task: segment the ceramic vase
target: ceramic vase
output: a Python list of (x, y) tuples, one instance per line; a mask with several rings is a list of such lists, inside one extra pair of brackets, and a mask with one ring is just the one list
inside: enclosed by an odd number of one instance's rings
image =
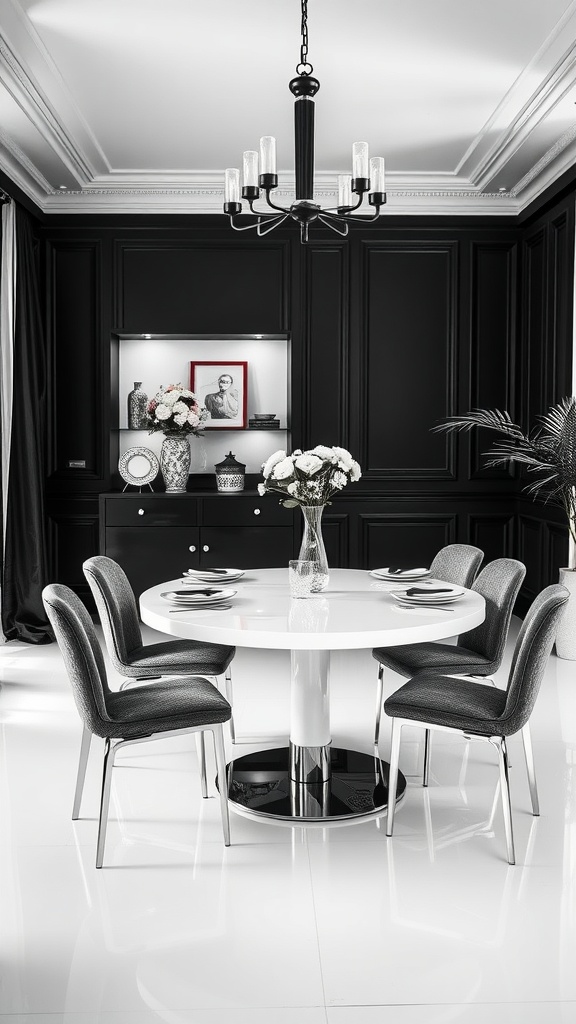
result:
[(576, 569), (560, 568), (559, 573), (559, 581), (571, 594), (557, 628), (556, 639), (556, 653), (558, 657), (567, 660), (576, 660)]
[(167, 493), (181, 493), (186, 491), (191, 461), (191, 454), (189, 441), (187, 435), (166, 435), (162, 444), (160, 456), (160, 466)]
[(128, 428), (134, 430), (146, 428), (148, 424), (147, 411), (148, 398), (145, 392), (141, 388), (142, 382), (134, 382), (134, 388), (128, 395), (127, 402), (128, 410)]
[(319, 592), (326, 588), (329, 581), (329, 569), (322, 534), (322, 514), (325, 506), (301, 506), (304, 520), (304, 530), (298, 559), (313, 561), (317, 567), (314, 574), (315, 578), (311, 588), (312, 592)]

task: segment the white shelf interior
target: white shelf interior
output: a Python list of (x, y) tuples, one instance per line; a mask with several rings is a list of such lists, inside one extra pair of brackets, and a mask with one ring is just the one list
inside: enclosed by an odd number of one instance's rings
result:
[(259, 473), (263, 463), (273, 451), (286, 448), (289, 423), (288, 401), (289, 353), (287, 339), (245, 338), (218, 340), (154, 338), (121, 338), (119, 345), (119, 456), (134, 446), (147, 447), (158, 455), (164, 438), (161, 432), (127, 431), (127, 398), (136, 381), (141, 381), (142, 388), (150, 399), (162, 385), (182, 383), (186, 387), (190, 387), (190, 361), (247, 361), (247, 420), (256, 413), (273, 413), (280, 420), (281, 430), (240, 430), (208, 429), (201, 438), (190, 435), (191, 456), (191, 473), (213, 473), (215, 465), (230, 451), (246, 466), (246, 473)]

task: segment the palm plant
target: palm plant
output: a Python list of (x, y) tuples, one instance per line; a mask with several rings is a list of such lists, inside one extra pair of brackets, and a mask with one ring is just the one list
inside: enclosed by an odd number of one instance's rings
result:
[(473, 410), (464, 416), (452, 416), (431, 429), (436, 432), (458, 432), (469, 431), (475, 426), (490, 429), (504, 435), (504, 439), (495, 443), (491, 450), (484, 453), (489, 467), (501, 466), (513, 462), (526, 467), (527, 472), (536, 476), (523, 489), (536, 498), (560, 504), (565, 510), (571, 541), (570, 569), (576, 569), (576, 397), (566, 397), (556, 405), (552, 406), (545, 415), (539, 416), (535, 428), (526, 435), (506, 411), (478, 409)]

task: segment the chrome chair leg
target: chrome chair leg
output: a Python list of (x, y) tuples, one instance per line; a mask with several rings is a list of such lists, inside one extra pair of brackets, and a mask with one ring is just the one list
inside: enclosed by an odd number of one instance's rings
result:
[(386, 831), (386, 836), (392, 837), (394, 819), (398, 774), (399, 755), (402, 723), (399, 719), (393, 717), (391, 731), (391, 744), (388, 789), (388, 801)]
[(378, 747), (383, 701), (384, 671), (384, 667), (381, 663), (378, 670), (377, 692), (376, 715), (375, 726), (374, 743)]
[(201, 731), (196, 734), (196, 741), (200, 772), (202, 798), (206, 799), (208, 796), (206, 765), (205, 740), (205, 733)]
[(224, 841), (225, 846), (230, 846), (230, 830), (228, 800), (228, 785), (224, 745), (223, 730), (222, 725), (215, 725), (212, 730), (213, 734), (218, 784)]
[[(225, 692), (226, 698), (233, 709), (233, 695), (232, 678), (230, 665), (225, 672)], [(229, 722), (230, 734), (232, 743), (236, 743), (236, 736), (234, 718), (234, 714), (232, 710), (232, 714)]]
[(509, 780), (509, 767), (506, 742), (505, 737), (489, 737), (497, 748), (499, 756), (500, 775), (502, 804), (506, 838), (508, 864), (515, 865), (515, 858)]
[(428, 788), (429, 778), (430, 757), (431, 739), (431, 729), (425, 729), (424, 755), (423, 774), (423, 786)]
[(73, 805), (72, 820), (76, 820), (79, 818), (81, 802), (92, 735), (88, 728), (84, 725), (82, 736), (76, 785)]
[(96, 868), (102, 868), (107, 826), (112, 774), (116, 745), (107, 738), (105, 744), (102, 784), (97, 845), (96, 862)]
[(533, 815), (537, 817), (540, 813), (539, 808), (539, 802), (536, 779), (531, 737), (530, 728), (528, 721), (521, 731), (527, 770)]

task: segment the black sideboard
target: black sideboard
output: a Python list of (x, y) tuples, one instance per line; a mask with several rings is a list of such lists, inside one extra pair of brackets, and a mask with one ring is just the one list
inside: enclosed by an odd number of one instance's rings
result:
[(211, 491), (177, 494), (145, 493), (104, 493), (100, 495), (100, 525), (99, 550), (119, 563), (125, 571), (136, 594), (163, 581), (176, 578), (187, 568), (214, 567), (264, 568), (285, 564), (295, 556), (299, 541), (294, 513), (268, 498), (261, 498), (257, 493), (221, 494)]

